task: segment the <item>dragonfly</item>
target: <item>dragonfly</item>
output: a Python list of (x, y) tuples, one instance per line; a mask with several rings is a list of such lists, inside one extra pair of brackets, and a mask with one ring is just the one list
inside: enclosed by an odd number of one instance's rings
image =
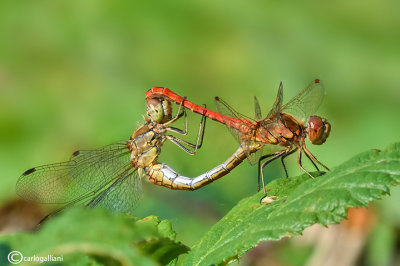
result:
[[(157, 162), (163, 144), (167, 139), (189, 154), (194, 155), (202, 145), (206, 118), (202, 116), (197, 136), (196, 145), (168, 133), (177, 133), (181, 135), (187, 135), (188, 131), (186, 110), (180, 105), (176, 115), (172, 118), (172, 110), (171, 103), (166, 100), (152, 99), (147, 102), (147, 116), (144, 123), (135, 130), (128, 141), (121, 141), (93, 150), (81, 150), (74, 152), (68, 161), (31, 168), (23, 173), (18, 180), (16, 186), (16, 193), (26, 200), (46, 204), (63, 204), (63, 207), (51, 213), (42, 219), (39, 224), (51, 216), (72, 205), (83, 203), (90, 209), (97, 206), (107, 209), (112, 212), (132, 212), (140, 201), (142, 193), (141, 179), (144, 175), (151, 183), (172, 189), (185, 190), (191, 190), (196, 187), (201, 187), (201, 180), (195, 180), (185, 177), (173, 178), (169, 176), (161, 176), (156, 169), (163, 168), (164, 164)], [(185, 120), (185, 129), (183, 130), (169, 125), (184, 116)]]
[(234, 136), (239, 142), (251, 164), (254, 164), (258, 160), (259, 191), (261, 182), (265, 195), (266, 191), (264, 180), (264, 168), (273, 161), (280, 158), (285, 171), (286, 176), (289, 176), (283, 159), (297, 151), (298, 155), (297, 165), (312, 178), (314, 177), (302, 166), (302, 153), (304, 153), (319, 172), (319, 169), (316, 163), (328, 170), (330, 169), (319, 161), (308, 149), (305, 143), (305, 139), (308, 138), (312, 144), (319, 145), (323, 144), (330, 134), (331, 126), (327, 119), (314, 114), (323, 101), (325, 91), (319, 79), (316, 79), (303, 89), (294, 97), (283, 105), (283, 85), (281, 81), (278, 91), (277, 96), (272, 108), (266, 116), (262, 118), (260, 105), (256, 97), (254, 98), (255, 108), (255, 120), (239, 113), (220, 98), (216, 97), (217, 112), (208, 109), (191, 102), (175, 93), (168, 88), (158, 87), (154, 87), (145, 93), (147, 100), (161, 97), (170, 101), (180, 104), (196, 113), (202, 114), (211, 119), (226, 125), (230, 129)]

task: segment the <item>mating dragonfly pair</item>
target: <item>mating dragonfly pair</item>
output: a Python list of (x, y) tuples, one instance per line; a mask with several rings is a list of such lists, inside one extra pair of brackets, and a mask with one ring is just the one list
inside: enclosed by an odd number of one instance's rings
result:
[[(16, 185), (17, 194), (27, 200), (42, 203), (63, 204), (64, 206), (56, 212), (75, 204), (82, 203), (91, 208), (97, 206), (105, 208), (113, 212), (132, 212), (141, 198), (141, 178), (145, 177), (154, 184), (176, 190), (196, 190), (218, 179), (227, 174), (247, 158), (251, 164), (258, 162), (259, 176), (258, 182), (266, 194), (263, 170), (265, 166), (279, 157), (288, 177), (284, 159), (294, 152), (298, 152), (298, 166), (312, 178), (311, 174), (303, 168), (301, 158), (303, 152), (318, 171), (318, 164), (328, 170), (305, 146), (306, 137), (314, 144), (323, 144), (329, 135), (331, 126), (327, 120), (314, 114), (322, 102), (325, 92), (319, 80), (315, 80), (283, 106), (283, 87), (281, 82), (273, 107), (265, 118), (261, 117), (259, 101), (255, 97), (255, 119), (249, 118), (237, 112), (220, 98), (216, 97), (217, 113), (190, 101), (166, 88), (155, 87), (146, 92), (148, 118), (145, 119), (145, 123), (137, 128), (128, 141), (117, 142), (95, 150), (82, 150), (74, 152), (69, 161), (32, 168), (23, 173)], [(192, 156), (202, 146), (206, 117), (224, 124), (228, 127), (240, 144), (236, 152), (223, 163), (197, 177), (191, 178), (181, 175), (165, 164), (157, 161), (163, 144), (167, 139)], [(186, 109), (202, 115), (195, 144), (188, 142), (169, 133), (176, 133), (182, 135), (188, 135)], [(185, 130), (169, 126), (174, 122), (183, 117), (185, 121)], [(171, 102), (178, 104), (179, 108), (175, 116), (172, 116)]]

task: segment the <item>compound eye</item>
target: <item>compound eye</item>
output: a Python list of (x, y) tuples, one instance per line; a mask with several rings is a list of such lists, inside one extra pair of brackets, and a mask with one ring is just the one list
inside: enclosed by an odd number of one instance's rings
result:
[(158, 123), (162, 121), (164, 117), (164, 109), (162, 104), (159, 100), (155, 99), (150, 99), (147, 103), (147, 107), (146, 107), (148, 115), (151, 120), (156, 122)]
[(307, 129), (307, 133), (308, 137), (311, 142), (312, 143), (316, 145), (320, 145), (324, 143), (329, 135), (331, 126), (329, 122), (324, 118), (322, 118), (318, 116), (311, 116), (309, 119)]

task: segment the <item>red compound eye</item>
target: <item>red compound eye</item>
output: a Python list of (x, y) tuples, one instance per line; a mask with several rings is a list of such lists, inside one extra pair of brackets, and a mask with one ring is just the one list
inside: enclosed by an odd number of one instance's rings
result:
[(309, 119), (307, 129), (307, 135), (309, 139), (313, 144), (320, 145), (324, 143), (329, 135), (331, 127), (330, 123), (324, 118), (322, 118), (318, 116), (311, 116)]

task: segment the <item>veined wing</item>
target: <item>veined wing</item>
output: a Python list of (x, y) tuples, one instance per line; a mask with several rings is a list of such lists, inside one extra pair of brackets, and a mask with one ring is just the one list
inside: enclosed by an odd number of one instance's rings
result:
[(281, 82), (279, 87), (276, 99), (273, 106), (267, 116), (266, 119), (269, 119), (274, 117), (275, 119), (278, 118), (281, 112), (282, 107), (283, 95), (283, 86), (282, 82)]
[[(266, 117), (261, 122), (261, 111), (259, 103), (256, 97), (254, 98), (255, 102), (255, 108), (256, 120), (260, 120), (261, 126), (266, 128), (273, 123), (279, 118), (281, 111), (282, 107), (283, 95), (283, 85), (281, 81), (278, 91), (276, 99), (270, 111)], [(282, 146), (265, 144), (262, 148), (248, 156), (249, 162), (253, 165), (258, 162), (259, 158), (264, 155), (272, 154), (280, 150), (284, 149)], [(246, 145), (252, 145), (250, 143)]]
[(130, 167), (127, 170), (122, 172), (119, 176), (115, 178), (113, 183), (108, 186), (102, 191), (95, 196), (87, 205), (90, 209), (97, 206), (108, 210), (115, 213), (120, 212), (132, 212), (136, 208), (142, 197), (142, 186), (141, 179), (138, 175), (138, 173), (135, 168)]
[(301, 91), (293, 98), (286, 104), (282, 108), (282, 112), (288, 113), (294, 116), (300, 123), (304, 123), (309, 117), (315, 113), (321, 104), (325, 95), (325, 91), (323, 86), (317, 78)]
[[(241, 114), (236, 111), (225, 102), (225, 101), (218, 97), (217, 98), (216, 96), (215, 101), (217, 112), (223, 115), (230, 117), (241, 119)], [(228, 126), (227, 127), (233, 136), (237, 141), (240, 145), (241, 143), (241, 133), (237, 130)]]
[[(254, 144), (252, 141), (243, 141), (243, 139), (240, 132), (232, 128), (228, 127), (228, 128), (234, 137), (242, 146), (246, 152), (247, 157), (250, 164), (252, 165), (256, 163), (260, 154), (259, 152), (254, 153), (250, 153), (249, 151)], [(243, 115), (236, 111), (226, 103), (226, 102), (219, 98), (216, 98), (216, 101), (217, 111), (222, 114), (226, 116), (228, 116), (240, 119), (245, 119), (250, 121), (254, 121), (254, 120), (244, 115)], [(255, 96), (254, 100), (255, 106), (255, 111), (256, 117), (261, 115), (260, 107), (257, 99)]]
[(280, 119), (280, 115), (282, 110), (283, 92), (283, 85), (281, 81), (278, 91), (277, 96), (273, 105), (267, 116), (262, 120), (260, 121), (260, 125), (263, 129), (268, 130), (269, 130), (279, 123), (278, 120)]
[(254, 100), (255, 112), (255, 120), (257, 120), (257, 121), (262, 119), (262, 115), (260, 105), (258, 100), (256, 96), (254, 96)]
[(122, 141), (105, 146), (96, 150), (81, 150), (74, 152), (69, 161), (69, 173), (79, 185), (89, 190), (91, 190), (99, 184), (107, 183), (112, 178), (126, 169), (126, 167), (130, 165), (130, 151), (128, 148), (128, 142)]
[[(226, 102), (222, 99), (218, 97), (215, 97), (216, 107), (217, 105), (217, 111), (222, 114), (226, 116), (228, 116), (240, 119), (248, 120), (252, 122), (254, 122), (254, 119), (249, 117), (245, 115), (240, 113), (233, 108)], [(256, 101), (255, 104), (257, 104)]]
[(17, 194), (27, 200), (42, 203), (66, 204), (81, 199), (83, 200), (94, 196), (104, 187), (108, 185), (123, 172), (130, 167), (130, 152), (126, 142), (119, 142), (101, 148), (96, 150), (86, 150), (74, 152), (70, 160), (66, 162), (59, 163), (36, 167), (28, 170), (21, 176), (17, 182), (16, 189)]

